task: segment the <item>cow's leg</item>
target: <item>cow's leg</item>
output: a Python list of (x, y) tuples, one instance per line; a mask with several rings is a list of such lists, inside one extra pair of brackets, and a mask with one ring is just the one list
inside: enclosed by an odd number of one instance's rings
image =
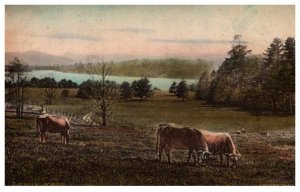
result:
[(192, 154), (193, 159), (195, 164), (197, 165), (198, 163), (197, 158), (198, 160), (197, 155), (197, 153), (193, 151)]
[(192, 150), (189, 150), (187, 162), (188, 164), (192, 155)]
[(170, 158), (171, 154), (170, 149), (166, 149), (166, 151), (168, 159), (168, 163), (171, 163), (171, 156)]
[(159, 147), (159, 160), (161, 163), (161, 158), (162, 152), (165, 146), (165, 144), (161, 144)]
[(42, 133), (40, 131), (39, 136), (39, 141), (42, 143), (43, 142), (42, 137)]
[(227, 161), (227, 166), (230, 167), (230, 156), (228, 155), (226, 155)]
[(199, 163), (199, 157), (197, 153), (197, 151), (192, 151), (192, 155), (195, 165), (198, 165)]
[(41, 135), (42, 141), (44, 143), (46, 143), (46, 135), (44, 131)]
[(203, 163), (204, 165), (208, 165), (209, 161), (209, 154), (205, 153), (202, 155), (203, 159)]
[(238, 159), (237, 156), (232, 156), (231, 158), (230, 156), (230, 161), (232, 161), (232, 166), (235, 167), (233, 166), (237, 167), (238, 166), (237, 163)]
[(60, 134), (61, 138), (61, 143), (66, 144), (66, 134), (62, 133)]
[(66, 144), (69, 144), (70, 136), (70, 131), (68, 130), (66, 134), (65, 140), (66, 138)]
[(168, 163), (171, 163), (171, 148), (168, 146), (165, 147), (165, 148), (168, 159)]
[(66, 144), (69, 144), (70, 136), (68, 134), (66, 137)]
[(220, 166), (224, 165), (223, 164), (223, 156), (224, 155), (220, 154)]

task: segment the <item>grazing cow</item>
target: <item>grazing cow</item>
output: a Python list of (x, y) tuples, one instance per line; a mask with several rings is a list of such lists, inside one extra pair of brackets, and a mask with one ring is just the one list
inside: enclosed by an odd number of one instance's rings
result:
[(237, 166), (237, 161), (240, 156), (241, 158), (241, 154), (238, 154), (237, 151), (236, 146), (235, 146), (231, 137), (228, 133), (217, 133), (211, 132), (204, 130), (200, 130), (194, 129), (199, 135), (203, 136), (205, 141), (208, 146), (208, 148), (209, 152), (215, 155), (219, 155), (220, 157), (220, 164), (222, 167), (223, 163), (223, 155), (225, 155), (227, 159), (227, 165), (229, 168), (230, 164), (230, 160), (232, 162), (232, 166)]
[(65, 143), (69, 143), (70, 135), (70, 124), (68, 118), (60, 116), (51, 115), (47, 114), (42, 114), (44, 115), (39, 115), (37, 118), (37, 131), (39, 134), (40, 138), (40, 142), (44, 142), (45, 144), (46, 140), (45, 134), (48, 130), (49, 133), (60, 133), (61, 138), (61, 142), (67, 144)]
[[(191, 156), (193, 155), (194, 160), (196, 164), (200, 161), (198, 155), (200, 151), (204, 151), (208, 153), (208, 148), (205, 142), (201, 133), (196, 133), (195, 129), (178, 126), (174, 124), (168, 123), (170, 124), (160, 124), (157, 133), (157, 137), (156, 152), (159, 158), (159, 161), (161, 161), (161, 155), (164, 148), (165, 150), (168, 158), (168, 162), (171, 162), (170, 155), (171, 149), (178, 149), (189, 150), (189, 153), (187, 162), (189, 163)], [(194, 151), (196, 151), (196, 158), (194, 155)]]

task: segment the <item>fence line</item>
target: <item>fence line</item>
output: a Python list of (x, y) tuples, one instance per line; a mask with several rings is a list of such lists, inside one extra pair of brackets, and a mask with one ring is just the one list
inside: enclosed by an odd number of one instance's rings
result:
[[(96, 113), (92, 112), (88, 113), (82, 117), (78, 116), (71, 112), (67, 112), (62, 110), (56, 109), (54, 109), (50, 107), (39, 107), (31, 103), (31, 104), (24, 107), (25, 111), (22, 112), (25, 114), (29, 114), (38, 115), (42, 114), (42, 111), (46, 112), (46, 113), (55, 115), (64, 116), (68, 117), (72, 124), (76, 125), (77, 126), (86, 126), (101, 127), (101, 124), (96, 123), (90, 118)], [(108, 125), (112, 128), (136, 128), (143, 129), (146, 127), (140, 124), (142, 123), (135, 123), (130, 120), (111, 118), (112, 119), (108, 119)], [(10, 110), (6, 109), (4, 113), (15, 113), (15, 110)], [(8, 106), (10, 105), (5, 105)]]

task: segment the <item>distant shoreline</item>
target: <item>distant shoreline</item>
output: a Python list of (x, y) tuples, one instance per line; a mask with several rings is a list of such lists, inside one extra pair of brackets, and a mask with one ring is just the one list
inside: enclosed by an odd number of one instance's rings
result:
[[(29, 72), (28, 72), (27, 76), (29, 80), (34, 77), (41, 79), (47, 77), (51, 77), (55, 79), (56, 81), (60, 81), (64, 79), (73, 81), (74, 82), (78, 84), (80, 84), (83, 82), (92, 78), (90, 74), (82, 73), (67, 72), (55, 70), (33, 70)], [(160, 90), (169, 90), (169, 88), (174, 81), (178, 83), (183, 79), (179, 78), (175, 78), (155, 77), (148, 77), (152, 86), (152, 88), (156, 88)], [(146, 76), (122, 76), (112, 75), (107, 79), (113, 81), (114, 81), (119, 84), (120, 84), (125, 81), (131, 83), (135, 80), (138, 80)], [(191, 79), (193, 78), (188, 78), (184, 79), (187, 83), (189, 85), (197, 83), (197, 78)], [(96, 74), (95, 77), (97, 79)]]
[[(116, 76), (139, 77), (159, 78), (194, 79), (198, 79), (203, 72), (210, 72), (214, 68), (213, 64), (201, 59), (194, 60), (186, 59), (178, 59), (170, 58), (168, 59), (161, 59), (153, 60), (149, 59), (141, 60), (131, 60), (119, 62), (114, 63), (112, 67), (112, 75)], [(56, 65), (46, 66), (31, 66), (30, 69), (33, 70), (53, 70), (62, 72), (66, 72), (83, 74), (87, 72), (82, 68), (81, 64), (75, 64), (73, 65)]]

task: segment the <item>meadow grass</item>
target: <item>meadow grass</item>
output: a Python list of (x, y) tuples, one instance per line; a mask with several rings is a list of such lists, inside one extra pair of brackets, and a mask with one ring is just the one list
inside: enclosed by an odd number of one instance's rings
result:
[[(287, 117), (265, 116), (254, 116), (249, 113), (237, 109), (208, 106), (190, 97), (186, 102), (182, 102), (177, 98), (163, 91), (157, 91), (154, 97), (144, 101), (135, 100), (127, 102), (116, 100), (114, 118), (129, 121), (139, 126), (130, 128), (112, 127), (105, 128), (72, 126), (70, 145), (62, 145), (58, 134), (47, 134), (47, 144), (39, 143), (36, 127), (35, 115), (25, 115), (24, 119), (15, 119), (14, 114), (6, 113), (5, 124), (5, 185), (12, 185), (295, 185), (295, 120), (293, 116)], [(166, 157), (163, 152), (163, 163), (158, 162), (155, 150), (157, 125), (162, 122), (172, 122), (188, 126), (230, 133), (239, 151), (243, 156), (237, 168), (219, 167), (217, 156), (211, 159), (208, 166), (197, 166), (185, 163), (187, 156), (186, 151), (172, 151), (173, 164), (166, 163)], [(67, 98), (61, 98), (58, 90), (52, 105), (45, 107), (59, 110), (70, 111), (80, 116), (90, 112), (92, 108), (90, 101), (75, 98), (76, 90), (74, 89)], [(43, 100), (43, 91), (38, 89), (31, 89), (31, 103), (37, 103)], [(243, 128), (247, 133), (235, 134), (231, 132)], [(269, 132), (270, 136), (260, 135), (263, 131)], [(93, 119), (98, 119), (95, 115)]]
[(85, 127), (73, 127), (70, 145), (62, 145), (58, 134), (47, 134), (47, 144), (39, 143), (35, 127), (35, 116), (28, 116), (22, 120), (17, 120), (8, 115), (6, 119), (5, 138), (5, 185), (12, 185), (295, 185), (295, 161), (294, 136), (276, 137), (277, 132), (271, 132), (272, 137), (265, 137), (253, 134), (233, 135), (234, 140), (243, 157), (237, 168), (220, 167), (216, 159), (211, 159), (208, 166), (199, 166), (185, 163), (187, 155), (186, 151), (173, 151), (172, 159), (174, 163), (166, 163), (166, 157), (163, 152), (163, 163), (156, 161), (155, 148), (155, 133), (151, 134), (143, 130), (116, 128), (105, 128), (101, 129)]
[[(170, 122), (188, 126), (217, 131), (230, 131), (244, 129), (251, 132), (274, 130), (289, 129), (294, 130), (295, 124), (295, 116), (287, 116), (253, 115), (246, 111), (242, 111), (236, 108), (220, 107), (209, 106), (195, 99), (193, 92), (190, 92), (189, 98), (183, 103), (180, 99), (174, 96), (169, 95), (168, 91), (155, 91), (154, 97), (149, 98), (145, 101), (141, 101), (137, 98), (127, 102), (120, 100), (115, 100), (114, 111), (114, 119), (127, 121), (139, 125), (147, 127), (156, 127), (159, 123)], [(70, 112), (79, 116), (81, 116), (92, 111), (93, 107), (90, 100), (84, 99), (76, 98), (77, 89), (70, 89), (69, 97), (65, 98), (60, 96), (62, 89), (58, 89), (55, 93), (55, 97), (53, 101), (53, 105), (46, 105), (45, 107), (49, 109)], [(39, 89), (30, 89), (30, 93), (29, 97), (31, 102), (36, 103), (41, 103), (45, 98), (44, 91)], [(94, 116), (93, 119), (101, 123), (99, 117)]]

